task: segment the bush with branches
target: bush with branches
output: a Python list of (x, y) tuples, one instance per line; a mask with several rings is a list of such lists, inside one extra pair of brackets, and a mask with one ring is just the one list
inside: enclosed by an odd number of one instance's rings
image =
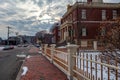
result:
[(100, 24), (99, 32), (98, 39), (101, 44), (102, 47), (104, 47), (104, 51), (102, 53), (106, 56), (112, 57), (110, 58), (113, 59), (117, 58), (117, 59), (120, 63), (119, 59), (120, 61), (120, 18), (117, 18), (117, 19), (110, 21), (105, 21), (104, 23)]

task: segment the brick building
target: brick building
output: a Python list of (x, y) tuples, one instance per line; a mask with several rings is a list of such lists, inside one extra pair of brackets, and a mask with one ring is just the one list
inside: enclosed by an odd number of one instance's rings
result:
[(50, 30), (53, 35), (52, 40), (53, 43), (58, 43), (60, 40), (60, 23), (54, 23), (52, 27), (51, 26), (51, 30)]
[(91, 46), (93, 45), (93, 41), (97, 40), (96, 39), (96, 37), (98, 33), (98, 29), (101, 23), (106, 22), (106, 23), (110, 23), (113, 21), (107, 21), (109, 20), (116, 19), (119, 15), (120, 17), (120, 3), (105, 3), (101, 0), (87, 0), (87, 2), (76, 2), (76, 3), (72, 5), (68, 5), (67, 8), (67, 12), (63, 15), (61, 19), (61, 23), (60, 30), (61, 36), (60, 38), (61, 42), (65, 41), (78, 44), (82, 46), (83, 47)]

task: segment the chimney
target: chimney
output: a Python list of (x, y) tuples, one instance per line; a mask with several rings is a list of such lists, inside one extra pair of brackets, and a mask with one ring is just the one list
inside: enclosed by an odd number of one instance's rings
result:
[(104, 1), (102, 0), (87, 0), (88, 3), (95, 2), (103, 3), (102, 2)]
[(72, 5), (68, 4), (67, 7), (67, 11), (69, 11), (71, 9)]
[(93, 1), (91, 0), (87, 0), (88, 3), (91, 3)]

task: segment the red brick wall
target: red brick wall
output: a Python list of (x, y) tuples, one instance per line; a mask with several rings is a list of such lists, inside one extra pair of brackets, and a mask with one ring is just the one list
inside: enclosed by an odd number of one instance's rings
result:
[[(100, 24), (99, 20), (100, 21), (102, 21), (102, 10), (106, 10), (106, 20), (111, 20), (113, 17), (113, 10), (118, 10), (118, 16), (120, 13), (120, 9), (110, 8), (94, 8), (90, 7), (92, 8), (88, 7), (83, 7), (85, 6), (77, 8), (76, 8), (70, 12), (69, 13), (69, 14), (63, 17), (61, 21), (62, 23), (61, 24), (65, 22), (65, 21), (69, 21), (70, 18), (69, 18), (72, 13), (73, 28), (75, 29), (75, 34), (74, 39), (95, 39), (98, 33), (97, 29), (99, 28)], [(87, 34), (88, 32), (87, 36), (84, 37), (80, 36), (79, 31), (81, 31), (77, 28), (80, 27), (83, 26), (87, 28)], [(88, 19), (83, 19), (85, 20), (81, 19), (82, 14), (81, 16), (81, 13), (82, 9), (85, 9), (87, 14), (86, 17)], [(94, 22), (90, 23), (86, 22), (87, 23), (80, 22), (82, 21), (99, 21), (96, 23), (97, 22), (93, 23)]]
[(82, 25), (84, 25), (87, 29), (87, 34), (88, 35), (84, 36), (81, 35), (80, 39), (95, 39), (98, 33), (98, 31), (97, 30), (100, 24), (96, 23), (82, 23)]
[(120, 18), (120, 7), (118, 10), (117, 8), (118, 15)]
[(55, 39), (55, 42), (58, 43), (60, 39), (60, 36), (57, 34), (59, 34), (59, 30), (57, 25), (53, 30), (52, 32)]

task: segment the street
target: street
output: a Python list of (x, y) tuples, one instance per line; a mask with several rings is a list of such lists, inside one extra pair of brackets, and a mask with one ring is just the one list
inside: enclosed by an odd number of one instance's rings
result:
[(29, 53), (30, 47), (15, 47), (15, 48), (10, 50), (6, 50), (0, 51), (0, 80), (15, 80), (15, 79), (17, 75), (16, 73), (17, 73), (21, 65), (19, 64), (21, 63), (23, 63), (18, 60), (15, 59), (17, 59), (16, 55), (21, 54), (26, 54), (27, 55)]

